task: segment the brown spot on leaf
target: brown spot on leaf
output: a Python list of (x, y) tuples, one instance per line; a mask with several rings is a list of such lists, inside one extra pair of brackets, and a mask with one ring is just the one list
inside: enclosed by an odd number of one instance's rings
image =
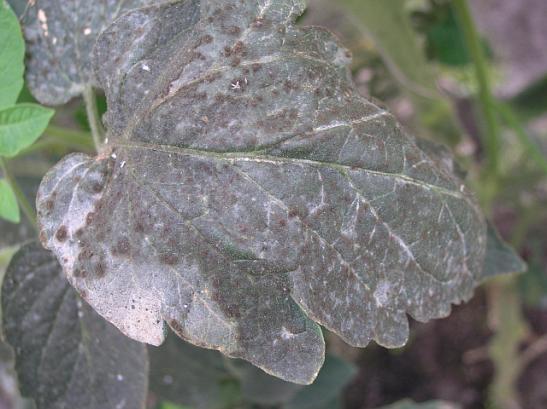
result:
[(240, 310), (237, 304), (229, 304), (223, 308), (224, 311), (229, 318), (240, 318), (241, 316)]
[(263, 17), (257, 17), (251, 25), (251, 27), (256, 28), (254, 29), (261, 28), (266, 28), (270, 26), (270, 21)]
[(238, 41), (234, 46), (232, 50), (232, 52), (236, 55), (246, 56), (246, 48), (245, 44), (241, 41)]
[(60, 242), (63, 242), (67, 240), (68, 234), (66, 226), (61, 226), (57, 231), (55, 235), (56, 239)]
[(177, 321), (173, 319), (169, 321), (169, 324), (173, 331), (180, 335), (182, 335), (184, 332), (183, 326)]
[(94, 182), (91, 187), (93, 192), (95, 193), (99, 193), (103, 191), (104, 185), (98, 182)]
[(86, 219), (86, 225), (88, 226), (92, 224), (94, 220), (95, 214), (94, 212), (91, 212), (87, 214)]
[(112, 247), (112, 254), (116, 256), (124, 256), (129, 254), (130, 252), (130, 244), (129, 240), (125, 237), (124, 237), (120, 239), (119, 239), (116, 244)]
[(138, 220), (135, 224), (134, 228), (135, 232), (140, 233), (144, 233), (145, 231), (145, 227), (143, 223), (139, 221)]
[(88, 247), (83, 247), (81, 251), (78, 256), (78, 260), (80, 261), (83, 261), (88, 260), (92, 258), (94, 254), (92, 250)]
[(87, 277), (87, 271), (83, 269), (75, 269), (73, 275), (74, 277), (79, 278), (83, 278)]
[(45, 231), (42, 230), (39, 235), (39, 239), (41, 243), (44, 247), (46, 246), (48, 239), (47, 241), (47, 236), (45, 232)]
[(239, 35), (241, 32), (241, 28), (237, 26), (233, 25), (235, 26), (231, 26), (224, 28), (224, 32), (227, 34), (232, 35)]
[(102, 262), (98, 262), (100, 263), (97, 263), (95, 271), (96, 276), (100, 278), (104, 277), (106, 274), (106, 267), (104, 263)]
[(211, 35), (207, 34), (206, 34), (199, 39), (195, 47), (196, 48), (197, 48), (204, 44), (209, 44), (213, 42), (213, 38)]
[(179, 260), (178, 261), (178, 257), (174, 254), (172, 253), (168, 253), (166, 254), (161, 254), (159, 257), (160, 262), (163, 264), (169, 265), (172, 266), (177, 264)]

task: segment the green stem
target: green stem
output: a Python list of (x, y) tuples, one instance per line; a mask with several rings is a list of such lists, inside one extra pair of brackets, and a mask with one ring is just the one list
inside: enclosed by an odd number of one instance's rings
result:
[(496, 108), (502, 119), (506, 122), (508, 126), (512, 128), (520, 142), (527, 151), (530, 156), (540, 167), (547, 174), (547, 159), (536, 145), (530, 138), (509, 106), (497, 102)]
[(104, 137), (104, 129), (101, 122), (97, 104), (96, 96), (94, 91), (91, 86), (86, 86), (83, 93), (84, 103), (85, 103), (88, 120), (92, 134), (96, 150), (100, 151), (101, 146), (103, 145)]
[(467, 0), (453, 0), (453, 6), (463, 32), (467, 49), (474, 63), (475, 73), (479, 87), (479, 101), (485, 122), (485, 148), (487, 156), (487, 165), (486, 169), (487, 175), (496, 178), (498, 170), (499, 163), (500, 141), (499, 137), (500, 131), (495, 112), (495, 100), (492, 94), (487, 65), (487, 60), (467, 2)]
[(2, 171), (5, 179), (12, 189), (24, 214), (33, 227), (38, 231), (36, 217), (34, 209), (19, 186), (16, 181), (12, 176), (10, 172), (4, 159), (0, 157), (0, 168)]

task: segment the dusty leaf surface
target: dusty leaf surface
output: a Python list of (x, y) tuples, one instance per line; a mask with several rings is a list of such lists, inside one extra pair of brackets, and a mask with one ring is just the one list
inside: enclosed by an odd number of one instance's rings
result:
[(83, 301), (68, 283), (55, 257), (36, 243), (22, 248), (14, 257), (7, 270), (2, 289), (3, 330), (7, 341), (15, 348), (16, 366), (22, 394), (34, 400), (38, 409), (61, 409), (68, 408), (91, 409), (118, 408), (144, 408), (147, 389), (148, 363), (145, 346), (127, 338), (114, 327), (99, 316)]
[(28, 56), (26, 78), (31, 92), (41, 103), (49, 105), (60, 105), (81, 94), (85, 86), (95, 83), (91, 62), (92, 49), (99, 34), (116, 18), (131, 9), (155, 2), (151, 0), (39, 0), (34, 1), (20, 0), (7, 0), (17, 13), (21, 15), (27, 47)]
[(470, 298), (481, 271), (486, 247), (486, 224), (471, 194), (445, 164), (422, 150), (384, 109), (358, 95), (347, 69), (350, 55), (329, 32), (316, 28), (298, 28), (292, 22), (304, 9), (304, 2), (293, 0), (190, 0), (156, 5), (129, 12), (104, 31), (95, 46), (94, 61), (99, 81), (107, 96), (108, 111), (105, 117), (109, 143), (96, 159), (81, 154), (67, 157), (49, 172), (42, 183), (38, 200), (42, 242), (56, 253), (72, 285), (85, 292), (88, 302), (102, 315), (133, 339), (159, 345), (165, 338), (165, 322), (184, 340), (244, 359), (285, 380), (307, 384), (314, 379), (323, 361), (324, 344), (318, 323), (334, 331), (352, 345), (365, 346), (372, 340), (390, 348), (403, 345), (408, 337), (408, 314), (421, 321), (448, 315), (451, 304)]

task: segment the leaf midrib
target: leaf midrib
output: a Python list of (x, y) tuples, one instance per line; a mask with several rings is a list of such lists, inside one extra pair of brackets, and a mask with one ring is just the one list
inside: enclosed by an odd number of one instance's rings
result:
[(385, 177), (397, 179), (404, 183), (413, 185), (443, 195), (453, 197), (460, 200), (468, 201), (468, 198), (459, 191), (450, 190), (446, 188), (422, 181), (404, 174), (400, 173), (387, 172), (369, 169), (361, 166), (354, 166), (316, 160), (285, 157), (263, 154), (250, 155), (249, 152), (234, 151), (226, 152), (218, 152), (200, 149), (179, 147), (168, 145), (141, 143), (131, 142), (133, 143), (117, 143), (109, 145), (112, 148), (133, 149), (145, 151), (171, 153), (180, 155), (204, 158), (209, 158), (227, 162), (244, 161), (262, 163), (282, 164), (290, 163), (299, 165), (303, 164), (320, 167), (328, 167), (339, 171), (346, 175), (351, 171), (357, 170), (381, 177)]

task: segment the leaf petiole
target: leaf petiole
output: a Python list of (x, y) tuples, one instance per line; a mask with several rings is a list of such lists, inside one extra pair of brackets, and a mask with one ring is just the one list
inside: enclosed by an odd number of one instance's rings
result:
[(99, 152), (104, 142), (104, 136), (105, 132), (103, 126), (101, 122), (95, 93), (92, 86), (87, 85), (84, 89), (83, 93), (83, 97), (90, 127), (92, 133), (93, 139), (97, 152)]

